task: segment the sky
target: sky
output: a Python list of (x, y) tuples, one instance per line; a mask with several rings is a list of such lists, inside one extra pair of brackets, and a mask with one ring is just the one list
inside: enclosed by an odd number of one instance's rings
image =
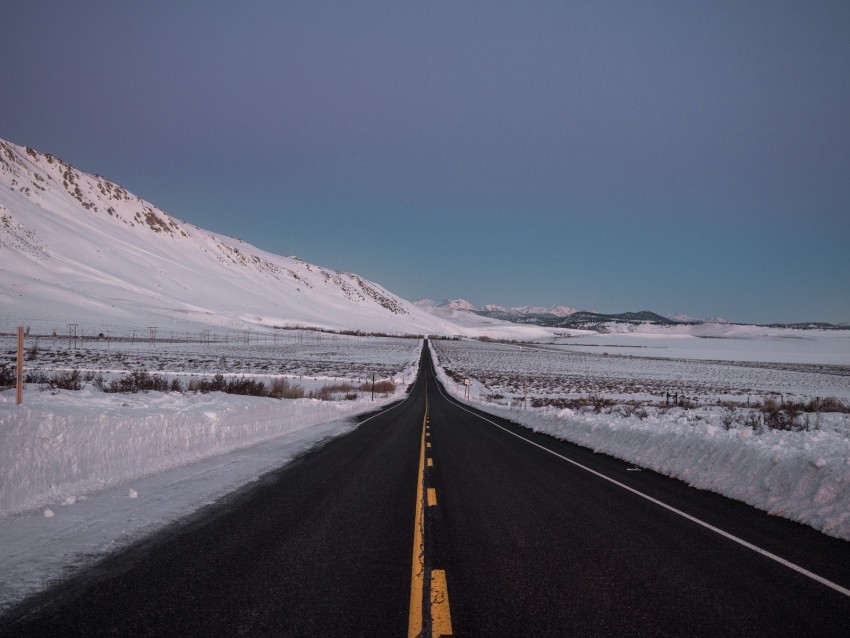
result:
[(564, 306), (608, 312), (644, 310), (745, 322), (850, 321), (850, 4), (844, 0), (807, 2), (782, 0), (714, 1), (321, 1), (4, 0), (0, 6), (0, 137), (62, 158), (84, 171), (101, 174), (182, 220), (276, 253), (359, 274), (410, 300), (465, 298), (477, 304)]

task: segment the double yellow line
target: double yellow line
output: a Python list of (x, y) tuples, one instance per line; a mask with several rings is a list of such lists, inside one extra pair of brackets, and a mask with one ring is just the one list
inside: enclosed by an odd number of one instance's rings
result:
[[(452, 635), (451, 619), (445, 570), (430, 569), (426, 557), (425, 539), (426, 507), (431, 507), (437, 504), (435, 488), (425, 488), (425, 467), (433, 467), (433, 459), (426, 455), (426, 449), (430, 449), (429, 434), (429, 414), (426, 378), (426, 401), (423, 419), (417, 480), (416, 507), (414, 532), (408, 638), (425, 638), (425, 631), (432, 638)], [(429, 585), (427, 602), (425, 588), (426, 581)]]

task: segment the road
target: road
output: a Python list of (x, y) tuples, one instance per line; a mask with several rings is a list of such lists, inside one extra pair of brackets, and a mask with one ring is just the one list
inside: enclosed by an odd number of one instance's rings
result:
[(444, 396), (427, 356), (408, 399), (364, 420), (357, 429), (315, 448), (258, 482), (21, 605), (0, 619), (1, 636), (401, 636), (408, 635), (501, 636), (846, 636), (850, 619), (850, 544), (657, 474), (476, 412)]

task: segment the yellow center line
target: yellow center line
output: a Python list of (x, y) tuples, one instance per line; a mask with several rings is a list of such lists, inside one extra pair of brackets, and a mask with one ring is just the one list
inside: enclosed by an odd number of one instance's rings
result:
[(422, 632), (425, 565), (424, 544), (424, 506), (423, 495), (425, 452), (425, 425), (427, 418), (428, 407), (426, 393), (426, 405), (422, 431), (417, 479), (416, 511), (415, 518), (410, 601), (408, 638), (418, 638)]
[[(422, 509), (423, 505), (422, 494), (423, 479), (425, 471), (425, 422), (423, 418), (422, 427), (422, 442), (419, 448), (419, 472), (416, 479), (416, 521), (413, 526), (413, 565), (411, 570), (410, 593), (410, 611), (407, 618), (407, 638), (416, 638), (422, 634), (422, 600), (425, 588), (425, 546), (423, 530), (424, 520)], [(426, 396), (425, 403), (425, 414), (428, 415), (428, 400)]]
[[(411, 577), (411, 586), (408, 631), (408, 638), (425, 638), (426, 618), (430, 618), (430, 637), (450, 636), (452, 632), (450, 611), (445, 570), (426, 570), (425, 541), (425, 508), (437, 505), (436, 488), (425, 487), (425, 467), (433, 467), (433, 460), (430, 456), (426, 457), (426, 449), (431, 449), (431, 443), (426, 440), (429, 436), (429, 415), (426, 381), (425, 413), (423, 419), (417, 480), (416, 502)], [(429, 573), (428, 599), (426, 602), (426, 577)]]

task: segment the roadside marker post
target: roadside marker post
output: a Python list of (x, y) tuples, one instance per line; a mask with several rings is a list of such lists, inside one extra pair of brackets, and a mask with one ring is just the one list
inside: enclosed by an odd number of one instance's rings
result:
[(23, 350), (24, 346), (24, 330), (23, 326), (18, 326), (17, 333), (17, 356), (16, 379), (16, 405), (21, 405), (23, 401), (23, 368), (24, 354)]

